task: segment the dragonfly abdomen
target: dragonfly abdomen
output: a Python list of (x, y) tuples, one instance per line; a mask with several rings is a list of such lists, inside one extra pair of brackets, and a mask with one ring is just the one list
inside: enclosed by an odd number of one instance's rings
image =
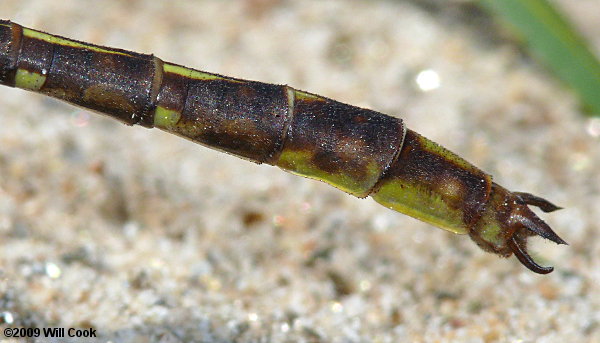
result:
[(358, 197), (372, 196), (376, 201), (390, 208), (458, 234), (468, 234), (482, 249), (504, 256), (515, 254), (524, 265), (537, 273), (548, 273), (553, 269), (539, 266), (526, 253), (526, 238), (537, 234), (560, 244), (565, 243), (539, 218), (526, 205), (535, 205), (546, 211), (553, 211), (559, 208), (543, 199), (527, 193), (511, 192), (494, 183), (490, 176), (450, 151), (406, 128), (401, 119), (370, 110), (345, 104), (286, 86), (237, 79), (200, 71), (166, 62), (154, 56), (92, 45), (29, 29), (8, 21), (0, 21), (0, 83), (46, 94), (108, 115), (130, 125), (138, 124), (148, 127), (157, 127), (207, 146), (239, 156), (255, 162), (271, 164), (293, 173), (323, 181)]

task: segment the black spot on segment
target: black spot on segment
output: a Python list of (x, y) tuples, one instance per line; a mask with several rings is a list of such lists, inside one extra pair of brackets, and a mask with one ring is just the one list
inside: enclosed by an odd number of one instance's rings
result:
[(289, 116), (286, 90), (285, 86), (248, 81), (243, 82), (227, 79), (214, 79), (208, 80), (188, 79), (188, 91), (184, 109), (177, 128), (184, 135), (193, 140), (217, 149), (243, 157), (259, 163), (274, 164), (274, 156), (281, 150), (284, 129)]
[(294, 114), (284, 147), (285, 150), (306, 152), (312, 155), (311, 163), (317, 168), (330, 174), (344, 174), (356, 181), (363, 184), (362, 189), (355, 191), (362, 197), (368, 195), (380, 176), (393, 159), (402, 145), (404, 130), (402, 120), (373, 111), (345, 104), (324, 97), (308, 98), (296, 98), (294, 106)]

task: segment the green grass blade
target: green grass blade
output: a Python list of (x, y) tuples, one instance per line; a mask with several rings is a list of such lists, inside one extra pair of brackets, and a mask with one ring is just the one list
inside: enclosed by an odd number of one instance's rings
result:
[(576, 91), (583, 103), (584, 109), (592, 115), (600, 117), (600, 64), (598, 60), (587, 46), (582, 36), (577, 33), (566, 19), (546, 0), (480, 0), (484, 6), (492, 10), (508, 23), (527, 43), (535, 56), (539, 57), (560, 78)]

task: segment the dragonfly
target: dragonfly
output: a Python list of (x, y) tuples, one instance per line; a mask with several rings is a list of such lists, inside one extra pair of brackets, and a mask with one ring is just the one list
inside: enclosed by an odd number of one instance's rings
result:
[(297, 175), (322, 181), (359, 198), (371, 197), (384, 206), (456, 234), (468, 235), (482, 250), (504, 257), (514, 256), (526, 267), (535, 273), (546, 274), (553, 271), (553, 267), (540, 265), (528, 253), (527, 240), (536, 235), (559, 244), (568, 244), (528, 207), (535, 206), (547, 213), (561, 209), (547, 200), (526, 192), (512, 192), (493, 181), (491, 176), (454, 153), (408, 128), (401, 119), (347, 104), (288, 86), (244, 80), (198, 70), (167, 62), (155, 56), (91, 44), (24, 27), (8, 20), (0, 20), (0, 84), (41, 93), (106, 115), (127, 124), (161, 129), (205, 146), (261, 164), (266, 163)]

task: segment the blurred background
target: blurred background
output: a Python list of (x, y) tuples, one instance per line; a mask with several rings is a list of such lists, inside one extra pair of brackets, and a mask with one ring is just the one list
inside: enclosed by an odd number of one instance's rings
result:
[[(278, 0), (206, 1), (108, 0), (100, 1), (2, 0), (0, 17), (39, 30), (97, 44), (154, 54), (167, 61), (235, 77), (284, 84), (405, 119), (407, 126), (457, 153), (494, 176), (495, 181), (514, 191), (526, 191), (547, 198), (566, 209), (541, 216), (571, 245), (562, 246), (531, 239), (533, 256), (543, 264), (556, 266), (548, 276), (534, 275), (513, 258), (505, 260), (481, 251), (468, 237), (454, 235), (386, 209), (370, 199), (360, 200), (321, 183), (219, 153), (159, 131), (126, 126), (97, 115), (39, 95), (5, 87), (0, 90), (0, 321), (11, 327), (94, 327), (101, 336), (91, 342), (180, 342), (600, 342), (600, 244), (596, 238), (600, 231), (600, 119), (585, 115), (580, 95), (563, 84), (528, 48), (526, 41), (473, 1), (288, 1)], [(552, 1), (590, 44), (591, 52), (600, 52), (600, 0), (561, 1)]]

